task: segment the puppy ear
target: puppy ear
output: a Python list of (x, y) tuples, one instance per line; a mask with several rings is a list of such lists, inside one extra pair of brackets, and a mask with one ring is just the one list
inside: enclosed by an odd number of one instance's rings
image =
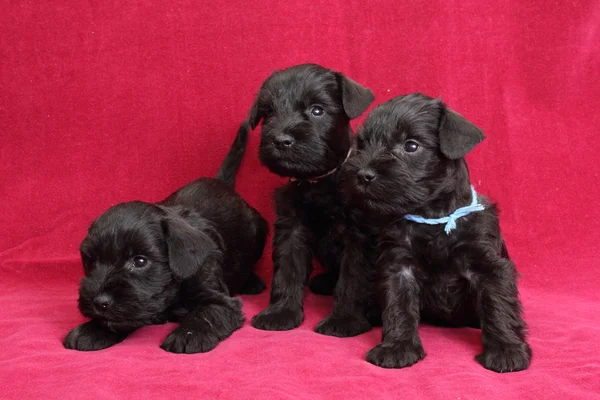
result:
[(163, 220), (163, 229), (165, 233), (168, 250), (168, 255), (170, 268), (177, 279), (184, 280), (193, 276), (205, 262), (221, 255), (216, 243), (210, 236), (201, 230), (193, 227), (183, 218), (179, 216), (169, 216)]
[(451, 110), (444, 107), (444, 112), (440, 126), (439, 132), (440, 146), (441, 152), (450, 159), (455, 159), (462, 158), (484, 139), (483, 132), (476, 126), (461, 115)]
[(366, 88), (349, 78), (340, 74), (341, 78), (342, 94), (342, 101), (344, 110), (346, 114), (350, 119), (354, 119), (360, 116), (369, 106), (374, 100), (374, 95), (370, 89)]
[(263, 118), (264, 117), (264, 113), (260, 111), (260, 94), (259, 94), (249, 112), (249, 118), (248, 118), (251, 129), (254, 130), (258, 125)]

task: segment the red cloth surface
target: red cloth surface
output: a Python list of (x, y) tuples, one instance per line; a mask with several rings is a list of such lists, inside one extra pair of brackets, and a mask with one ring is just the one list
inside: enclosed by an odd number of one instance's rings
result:
[[(600, 398), (599, 192), (600, 165), (600, 4), (597, 0), (560, 2), (484, 1), (256, 1), (106, 1), (76, 2), (8, 1), (0, 3), (0, 359), (0, 398), (89, 398), (388, 399), (543, 399)], [(67, 331), (83, 321), (76, 308), (78, 281), (82, 274), (77, 248), (90, 221), (113, 204), (134, 199), (156, 201), (197, 177), (215, 174), (261, 83), (275, 69), (312, 61), (345, 73), (374, 91), (377, 103), (415, 90), (439, 97), (483, 129), (488, 137), (468, 158), (476, 189), (499, 202), (501, 222), (510, 253), (522, 275), (520, 285), (534, 358), (528, 371), (501, 375), (483, 369), (473, 358), (481, 349), (479, 330), (420, 327), (427, 358), (409, 369), (385, 370), (366, 363), (364, 354), (380, 340), (381, 328), (354, 338), (340, 339), (315, 334), (312, 327), (329, 312), (332, 299), (306, 294), (306, 320), (300, 328), (287, 332), (263, 332), (246, 325), (208, 354), (172, 355), (157, 347), (175, 325), (146, 327), (111, 349), (90, 353), (67, 351), (60, 344)], [(239, 176), (237, 190), (272, 222), (272, 190), (284, 181), (260, 166), (257, 157), (258, 131), (253, 134)], [(243, 297), (247, 319), (268, 305), (268, 293)], [(270, 282), (272, 267), (269, 245), (260, 265), (261, 275)]]

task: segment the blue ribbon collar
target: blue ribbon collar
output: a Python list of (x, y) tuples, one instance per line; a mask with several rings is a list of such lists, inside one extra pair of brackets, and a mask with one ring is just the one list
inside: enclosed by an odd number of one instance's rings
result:
[(418, 223), (432, 225), (445, 224), (444, 231), (449, 235), (451, 231), (456, 228), (456, 220), (460, 218), (468, 215), (471, 213), (484, 210), (484, 206), (478, 202), (477, 194), (473, 186), (471, 186), (472, 201), (471, 205), (459, 208), (447, 217), (432, 219), (426, 218), (416, 215), (405, 215), (403, 218), (410, 221)]

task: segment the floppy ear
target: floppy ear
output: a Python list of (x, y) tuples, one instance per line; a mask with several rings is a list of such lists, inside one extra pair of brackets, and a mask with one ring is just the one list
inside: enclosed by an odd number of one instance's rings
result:
[(341, 78), (342, 94), (342, 101), (344, 110), (347, 116), (351, 119), (357, 118), (359, 116), (365, 111), (374, 100), (374, 96), (371, 90), (340, 74)]
[(176, 278), (180, 280), (184, 280), (193, 276), (206, 261), (215, 257), (220, 257), (221, 253), (217, 247), (217, 245), (211, 237), (201, 230), (193, 227), (183, 218), (179, 216), (169, 216), (163, 220), (163, 229), (165, 233), (168, 250), (169, 266)]
[(483, 132), (477, 127), (461, 115), (445, 107), (439, 131), (440, 147), (442, 153), (450, 159), (455, 159), (462, 158), (484, 139)]
[(251, 108), (249, 112), (249, 118), (248, 118), (251, 129), (253, 130), (257, 127), (264, 116), (264, 113), (260, 111), (260, 104), (261, 100), (260, 97), (260, 93), (258, 94), (256, 98), (254, 103)]

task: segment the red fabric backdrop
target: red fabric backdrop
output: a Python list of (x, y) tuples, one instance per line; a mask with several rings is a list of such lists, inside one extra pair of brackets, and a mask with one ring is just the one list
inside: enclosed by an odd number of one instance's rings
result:
[[(551, 1), (318, 1), (102, 1), (76, 2), (4, 1), (0, 5), (0, 398), (100, 398), (181, 397), (234, 398), (599, 398), (600, 365), (598, 272), (600, 147), (600, 4), (597, 0)], [(479, 330), (421, 327), (427, 359), (405, 370), (383, 370), (364, 362), (365, 352), (379, 341), (381, 329), (348, 340), (313, 334), (312, 327), (329, 312), (332, 300), (307, 294), (305, 324), (291, 332), (261, 332), (247, 325), (209, 354), (186, 356), (168, 354), (157, 347), (173, 325), (144, 328), (115, 348), (87, 354), (64, 350), (60, 342), (68, 330), (83, 320), (76, 310), (77, 282), (82, 273), (77, 248), (90, 221), (114, 203), (136, 199), (155, 202), (196, 177), (214, 175), (262, 80), (275, 69), (312, 61), (345, 73), (375, 91), (377, 103), (414, 90), (437, 96), (485, 130), (487, 138), (468, 158), (476, 188), (499, 202), (508, 247), (523, 277), (520, 284), (535, 357), (529, 371), (500, 375), (484, 370), (472, 358), (481, 349)], [(239, 177), (237, 190), (272, 222), (271, 191), (283, 181), (262, 168), (257, 159), (258, 132), (254, 132)], [(266, 306), (268, 295), (243, 298), (248, 318)], [(271, 280), (270, 245), (260, 266), (263, 278)]]

